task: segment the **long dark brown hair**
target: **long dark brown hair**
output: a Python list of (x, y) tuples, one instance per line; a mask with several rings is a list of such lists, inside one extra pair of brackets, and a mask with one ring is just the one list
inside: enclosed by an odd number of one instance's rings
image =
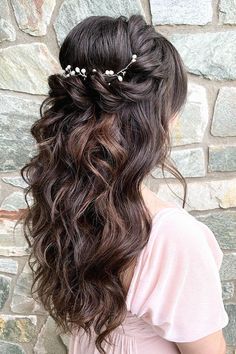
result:
[[(105, 353), (101, 344), (112, 331), (123, 322), (127, 313), (126, 304), (127, 291), (122, 284), (122, 275), (136, 259), (148, 241), (152, 225), (152, 219), (141, 194), (141, 183), (154, 167), (169, 170), (184, 186), (184, 207), (186, 195), (186, 181), (171, 161), (169, 125), (171, 120), (184, 106), (187, 94), (187, 74), (180, 56), (174, 46), (139, 14), (128, 17), (90, 16), (79, 23), (69, 32), (60, 49), (59, 60), (63, 70), (68, 66), (83, 68), (88, 72), (94, 68), (98, 71), (85, 79), (80, 75), (67, 77), (58, 73), (48, 76), (49, 93), (40, 106), (40, 119), (33, 123), (30, 131), (36, 142), (37, 152), (20, 171), (22, 177), (28, 185), (25, 189), (26, 211), (18, 221), (23, 220), (23, 230), (29, 246), (30, 254), (28, 262), (33, 272), (33, 282), (31, 290), (36, 286), (35, 292), (45, 308), (64, 332), (72, 334), (74, 329), (82, 328), (91, 336), (91, 326), (96, 332), (96, 346), (100, 353)], [(137, 61), (130, 65), (122, 81), (100, 75), (108, 69), (118, 72), (130, 62), (132, 54), (137, 54)], [(31, 195), (31, 204), (27, 200), (27, 194)]]

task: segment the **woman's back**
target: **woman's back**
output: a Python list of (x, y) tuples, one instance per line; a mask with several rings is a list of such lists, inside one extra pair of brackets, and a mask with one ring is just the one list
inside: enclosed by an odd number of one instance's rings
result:
[[(212, 231), (204, 224), (178, 206), (163, 208), (157, 212), (153, 219), (153, 224), (148, 243), (141, 252), (133, 270), (128, 274), (132, 274), (126, 301), (127, 309), (127, 316), (124, 322), (112, 332), (111, 337), (114, 346), (110, 346), (106, 343), (104, 347), (106, 354), (160, 354), (174, 354), (179, 352), (176, 342), (192, 342), (208, 335), (226, 326), (228, 322), (228, 316), (224, 308), (221, 292), (221, 284), (219, 276), (219, 270), (222, 262), (223, 254)], [(83, 331), (70, 338), (69, 354), (79, 354), (84, 353), (91, 354), (98, 353), (93, 341), (89, 344), (87, 335)]]

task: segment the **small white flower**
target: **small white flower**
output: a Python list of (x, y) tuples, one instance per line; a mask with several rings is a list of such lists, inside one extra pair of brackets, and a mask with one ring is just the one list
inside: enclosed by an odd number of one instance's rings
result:
[(71, 75), (75, 75), (75, 71), (73, 71), (75, 70), (71, 71)]
[(109, 73), (111, 74), (109, 75), (111, 75), (115, 74), (114, 73), (113, 69), (112, 71), (111, 69)]
[(80, 70), (77, 66), (75, 69), (76, 72), (80, 72)]
[(82, 73), (85, 73), (86, 71), (85, 67), (84, 69), (83, 67), (81, 70)]
[(123, 80), (123, 77), (120, 75), (118, 75), (118, 80), (121, 81)]
[(133, 53), (132, 58), (136, 58), (135, 59), (138, 57), (136, 56), (138, 55), (134, 54)]
[(91, 70), (94, 72), (98, 71), (94, 68)]

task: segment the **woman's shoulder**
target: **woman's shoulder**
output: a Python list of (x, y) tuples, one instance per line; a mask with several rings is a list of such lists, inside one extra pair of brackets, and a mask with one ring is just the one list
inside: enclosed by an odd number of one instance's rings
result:
[(174, 204), (169, 204), (162, 208), (158, 208), (154, 214), (153, 212), (152, 223), (153, 229), (160, 231), (162, 231), (166, 234), (172, 233), (173, 229), (179, 228), (183, 231), (187, 229), (190, 225), (195, 228), (195, 227), (199, 228), (199, 223), (196, 217), (182, 207)]
[(207, 225), (200, 221), (193, 215), (189, 212), (183, 208), (179, 206), (171, 206), (159, 209), (153, 217), (152, 222), (152, 236), (158, 241), (161, 237), (167, 241), (171, 240), (172, 241), (181, 242), (181, 240), (185, 242), (189, 241), (196, 237), (198, 238), (204, 238), (209, 232), (212, 236), (213, 234), (210, 229)]
[(180, 258), (187, 257), (190, 255), (211, 253), (215, 260), (219, 269), (221, 265), (223, 254), (215, 235), (209, 226), (195, 217), (186, 210), (180, 207), (170, 207), (159, 210), (153, 218), (152, 229), (150, 237), (150, 241), (147, 248), (148, 253), (154, 256), (162, 250), (162, 253), (169, 252)]

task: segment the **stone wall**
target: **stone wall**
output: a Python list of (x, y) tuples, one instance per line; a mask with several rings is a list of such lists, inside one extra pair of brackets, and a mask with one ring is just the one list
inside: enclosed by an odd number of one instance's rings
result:
[[(208, 225), (213, 231), (224, 253), (223, 263), (220, 271), (225, 307), (230, 319), (228, 326), (224, 330), (227, 346), (228, 354), (233, 354), (236, 347), (236, 204), (236, 83), (236, 5), (234, 0), (213, 1), (209, 0), (164, 0), (143, 0), (141, 4), (136, 0), (118, 0), (115, 7), (113, 1), (77, 0), (59, 1), (51, 0), (33, 1), (13, 0), (0, 0), (0, 115), (1, 119), (0, 190), (1, 195), (0, 266), (0, 304), (2, 313), (0, 317), (0, 353), (9, 353), (62, 354), (68, 351), (68, 337), (58, 334), (54, 321), (47, 314), (30, 296), (31, 275), (26, 263), (28, 255), (27, 246), (19, 226), (13, 235), (13, 228), (20, 209), (26, 208), (23, 193), (24, 184), (19, 175), (19, 170), (31, 155), (34, 142), (30, 136), (29, 129), (34, 120), (38, 119), (40, 103), (47, 93), (47, 76), (61, 69), (58, 62), (59, 47), (68, 31), (79, 21), (92, 14), (118, 16), (122, 14), (128, 16), (134, 13), (141, 13), (162, 33), (170, 39), (180, 52), (188, 69), (189, 79), (188, 98), (186, 106), (172, 133), (173, 149), (171, 155), (177, 166), (188, 182), (188, 194), (186, 210)], [(155, 169), (147, 179), (147, 183), (161, 198), (181, 204), (182, 188), (174, 178), (166, 172), (167, 184), (161, 177), (160, 170)]]

